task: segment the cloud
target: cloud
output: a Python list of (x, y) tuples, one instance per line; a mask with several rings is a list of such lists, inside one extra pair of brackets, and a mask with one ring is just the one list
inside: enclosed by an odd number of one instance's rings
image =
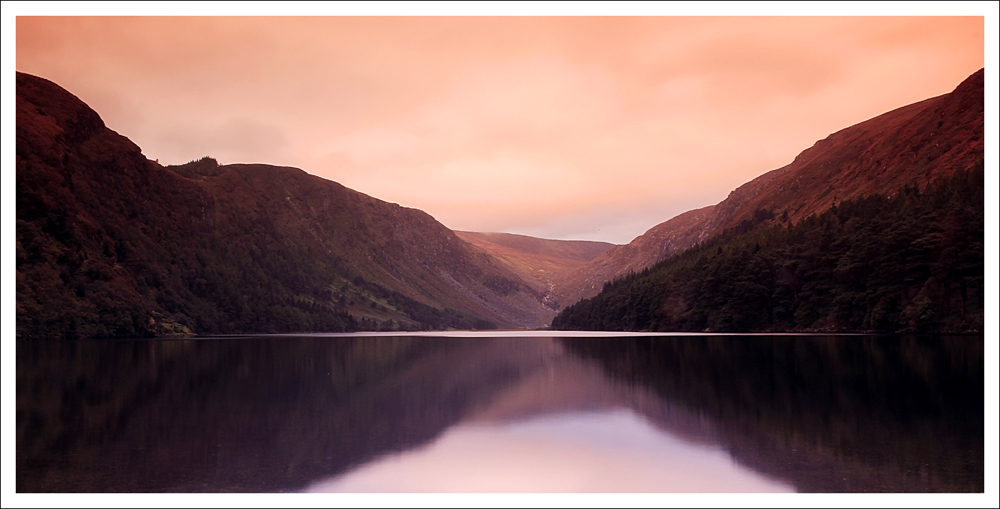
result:
[(382, 199), (425, 210), (451, 227), (471, 230), (546, 231), (559, 238), (579, 233), (584, 220), (596, 220), (603, 239), (622, 243), (676, 214), (721, 200), (736, 186), (791, 161), (796, 154), (830, 133), (902, 105), (947, 92), (983, 64), (983, 21), (972, 17), (148, 17), (19, 17), (17, 21), (17, 69), (50, 78), (93, 106), (111, 127), (136, 142), (149, 157), (183, 162), (210, 154), (224, 162), (249, 161), (295, 166)]

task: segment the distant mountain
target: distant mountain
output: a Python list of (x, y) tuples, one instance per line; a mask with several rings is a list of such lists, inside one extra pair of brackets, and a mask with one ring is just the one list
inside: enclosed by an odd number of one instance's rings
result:
[(814, 214), (820, 213), (845, 200), (876, 194), (891, 196), (908, 186), (924, 187), (934, 179), (972, 168), (983, 161), (984, 148), (983, 81), (985, 72), (981, 69), (962, 82), (953, 92), (899, 108), (832, 134), (801, 153), (789, 165), (766, 173), (732, 191), (728, 197), (717, 205), (685, 213), (654, 227), (627, 245), (611, 250), (558, 281), (555, 292), (567, 305), (580, 298), (596, 296), (604, 282), (641, 270), (728, 229), (744, 231), (761, 224), (793, 223)]
[(519, 275), (534, 291), (544, 295), (543, 302), (552, 310), (552, 317), (565, 301), (555, 294), (556, 283), (568, 273), (583, 266), (588, 262), (620, 246), (604, 242), (548, 240), (521, 235), (501, 233), (480, 233), (455, 231), (460, 238), (474, 245), (504, 263), (510, 269)]
[(388, 329), (529, 327), (541, 325), (553, 312), (541, 303), (543, 297), (504, 264), (462, 240), (424, 212), (387, 203), (293, 168), (258, 165), (219, 165), (210, 158), (166, 168), (145, 158), (137, 145), (107, 128), (97, 113), (73, 95), (45, 79), (17, 73), (17, 219), (17, 336), (22, 338), (144, 336), (177, 332), (214, 333)]
[(712, 215), (715, 206), (710, 206), (684, 213), (654, 227), (628, 244), (615, 246), (590, 261), (571, 270), (561, 272), (553, 278), (553, 299), (564, 306), (574, 303), (582, 298), (596, 295), (604, 283), (630, 273), (639, 271), (701, 240), (701, 231), (696, 227), (706, 222)]

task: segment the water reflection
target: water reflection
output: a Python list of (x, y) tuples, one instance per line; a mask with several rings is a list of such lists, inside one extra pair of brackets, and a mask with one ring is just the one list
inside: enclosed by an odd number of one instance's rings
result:
[(983, 491), (983, 338), (649, 337), (637, 338), (271, 337), (166, 341), (17, 343), (17, 491), (26, 492), (361, 491), (600, 491), (604, 492), (847, 491)]
[(710, 336), (694, 338), (682, 337), (634, 338), (619, 342), (597, 339), (576, 339), (565, 342), (571, 350), (599, 362), (612, 378), (653, 389), (664, 400), (690, 409), (714, 424), (716, 441), (728, 449), (735, 460), (754, 469), (793, 483), (799, 492), (983, 492), (984, 486), (984, 368), (983, 337), (791, 336)]
[(597, 492), (655, 493), (772, 492), (794, 491), (791, 486), (776, 482), (735, 463), (724, 449), (692, 444), (652, 426), (642, 417), (631, 411), (617, 410), (605, 412), (580, 412), (543, 416), (509, 423), (461, 425), (451, 428), (431, 445), (381, 459), (335, 479), (317, 483), (306, 490), (313, 492), (478, 492), (482, 493)]

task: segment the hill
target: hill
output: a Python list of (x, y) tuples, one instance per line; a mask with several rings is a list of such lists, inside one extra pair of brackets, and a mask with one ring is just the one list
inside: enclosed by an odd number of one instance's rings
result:
[(167, 168), (147, 159), (133, 142), (107, 128), (97, 113), (73, 95), (45, 79), (17, 73), (16, 231), (17, 235), (17, 334), (19, 338), (147, 336), (182, 332), (215, 333), (391, 329), (527, 327), (539, 325), (552, 314), (539, 295), (502, 264), (466, 242), (424, 212), (387, 203), (293, 168), (258, 165), (219, 165), (210, 158)]
[(729, 230), (651, 267), (605, 284), (600, 294), (564, 309), (551, 323), (555, 329), (744, 332), (801, 331), (919, 333), (982, 332), (984, 323), (984, 173), (982, 160), (974, 167), (937, 180), (922, 189), (910, 185), (890, 198), (879, 194), (841, 202), (820, 215), (813, 215), (794, 224), (759, 224), (750, 231)]
[(896, 109), (832, 134), (801, 153), (788, 165), (768, 172), (735, 189), (725, 200), (711, 207), (688, 212), (654, 227), (627, 245), (611, 250), (558, 281), (556, 291), (567, 303), (596, 295), (604, 282), (648, 267), (728, 229), (744, 231), (762, 223), (793, 223), (814, 214), (821, 213), (846, 200), (877, 194), (890, 197), (908, 186), (924, 187), (935, 179), (975, 167), (982, 162), (984, 151), (984, 70), (980, 69), (958, 85), (953, 92)]

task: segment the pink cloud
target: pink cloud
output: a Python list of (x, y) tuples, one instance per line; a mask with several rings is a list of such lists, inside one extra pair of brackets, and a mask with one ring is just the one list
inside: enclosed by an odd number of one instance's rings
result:
[[(738, 185), (790, 161), (799, 152), (830, 133), (902, 105), (947, 92), (984, 64), (984, 19), (975, 17), (252, 17), (63, 17), (18, 17), (17, 22), (17, 69), (54, 80), (93, 106), (111, 127), (136, 142), (149, 157), (176, 164), (210, 154), (225, 163), (253, 161), (295, 166), (382, 199), (426, 210), (452, 229), (545, 232), (560, 238), (577, 234), (558, 225), (578, 224), (586, 218), (604, 217), (597, 240), (626, 242), (650, 227), (688, 209), (717, 202)], [(613, 209), (633, 219), (613, 219)]]

